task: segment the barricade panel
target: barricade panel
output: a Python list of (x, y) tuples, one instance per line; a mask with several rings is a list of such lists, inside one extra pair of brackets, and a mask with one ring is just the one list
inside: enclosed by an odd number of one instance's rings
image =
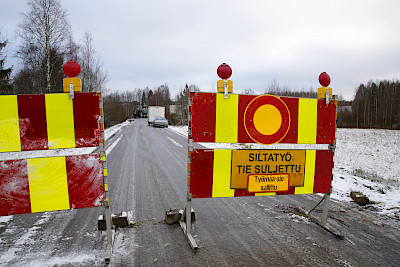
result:
[(94, 93), (76, 93), (74, 97), (73, 106), (74, 121), (75, 137), (75, 147), (89, 147), (98, 146), (101, 138), (100, 123), (99, 104), (99, 100), (98, 96)]
[[(188, 106), (188, 160), (187, 201), (180, 224), (194, 252), (199, 248), (191, 233), (192, 223), (192, 198), (203, 198), (280, 195), (324, 193), (324, 196), (310, 212), (304, 212), (306, 216), (323, 202), (322, 222), (315, 218), (312, 220), (339, 237), (342, 236), (326, 225), (332, 178), (333, 158), (336, 142), (335, 138), (337, 101), (330, 88), (326, 89), (330, 82), (330, 76), (323, 72), (318, 79), (323, 87), (318, 89), (318, 99), (289, 97), (278, 97), (271, 95), (242, 95), (232, 94), (232, 81), (228, 80), (232, 72), (230, 66), (224, 63), (217, 68), (217, 74), (222, 79), (217, 81), (218, 93), (205, 93), (197, 92), (191, 87)], [(202, 142), (218, 143), (217, 147), (226, 147), (220, 143), (234, 144), (228, 148), (241, 147), (247, 149), (196, 149), (195, 145)], [(283, 146), (267, 147), (267, 145), (278, 144), (293, 144), (290, 146)], [(322, 147), (315, 144), (329, 145), (326, 150), (316, 150)], [(245, 143), (257, 143), (265, 146), (252, 146)]]
[(19, 160), (14, 160), (0, 161), (0, 216), (16, 214), (31, 213), (31, 206), (29, 188), (29, 182), (27, 165), (27, 161), (23, 159)]
[[(245, 128), (244, 121), (245, 111), (251, 101), (258, 96), (229, 94), (229, 98), (226, 100), (222, 94), (197, 92), (191, 95), (193, 103), (192, 106), (192, 137), (194, 142), (240, 143), (253, 143), (255, 142), (248, 134)], [(334, 100), (330, 100), (327, 106), (324, 99), (314, 99), (279, 97), (285, 104), (290, 114), (290, 125), (286, 135), (278, 143), (317, 144), (332, 144), (335, 140), (336, 105)]]
[(69, 98), (69, 94), (45, 94), (46, 110), (47, 128), (49, 148), (50, 149), (72, 148), (75, 147), (74, 120), (73, 113), (73, 103)]
[(89, 155), (67, 156), (58, 157), (38, 158), (19, 160), (0, 161), (0, 216), (26, 213), (30, 213), (77, 208), (102, 206), (105, 194), (103, 172), (103, 165), (99, 154)]
[[(194, 149), (191, 155), (191, 172), (190, 170), (191, 183), (190, 192), (193, 198), (226, 197), (249, 196), (299, 194), (327, 193), (331, 187), (333, 162), (333, 153), (329, 150), (304, 150), (305, 154), (304, 184), (295, 186), (290, 186), (288, 191), (274, 192), (250, 193), (246, 189), (240, 188), (232, 189), (232, 170), (231, 166), (232, 162), (232, 149), (217, 149), (213, 150), (205, 149)], [(280, 172), (273, 172), (280, 169), (277, 167), (273, 170), (269, 170), (269, 174), (278, 173)], [(272, 150), (262, 150), (267, 152)], [(250, 172), (255, 172), (253, 168)], [(282, 169), (287, 167), (281, 166)]]
[(64, 93), (56, 94), (22, 95), (0, 96), (0, 152), (9, 152), (52, 149), (56, 149), (99, 146), (101, 137), (99, 100), (99, 96), (94, 93), (80, 93), (76, 92), (73, 100), (69, 98), (69, 94)]
[(43, 150), (48, 149), (48, 145), (47, 124), (46, 115), (45, 94), (39, 95), (18, 95), (19, 130), (20, 130), (21, 147), (22, 151), (37, 150)]
[(21, 146), (19, 136), (18, 106), (17, 100), (17, 96), (13, 95), (0, 95), (0, 152), (21, 151)]
[(93, 155), (66, 156), (66, 166), (68, 181), (69, 203), (71, 208), (79, 208), (99, 206), (103, 206), (104, 194), (105, 189), (104, 184), (103, 169), (102, 162), (99, 154)]

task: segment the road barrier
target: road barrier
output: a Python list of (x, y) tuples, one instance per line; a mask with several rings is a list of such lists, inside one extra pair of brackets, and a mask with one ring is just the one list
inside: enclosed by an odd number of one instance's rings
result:
[(8, 152), (38, 150), (89, 147), (94, 147), (98, 146), (101, 139), (99, 96), (94, 93), (76, 93), (72, 102), (69, 98), (69, 94), (61, 94), (16, 95), (6, 95), (0, 96), (0, 152)]
[[(289, 153), (303, 153), (303, 158), (300, 164), (290, 164), (286, 161), (282, 164), (272, 165), (266, 156), (266, 161), (260, 162), (252, 161), (248, 162), (248, 158), (239, 164), (235, 160), (235, 153), (242, 153), (246, 154), (261, 151), (268, 151), (275, 159), (281, 156), (274, 150), (241, 150), (219, 149), (210, 150), (206, 149), (194, 149), (191, 154), (190, 187), (190, 192), (193, 198), (230, 197), (272, 195), (302, 194), (329, 193), (331, 186), (333, 162), (333, 153), (329, 150), (291, 150)], [(247, 187), (248, 183), (248, 177), (250, 174), (257, 175), (266, 174), (271, 175), (281, 173), (290, 174), (290, 178), (299, 173), (299, 185), (295, 186), (291, 186), (291, 182), (295, 179), (288, 181), (289, 188), (285, 191), (261, 192), (249, 192)], [(256, 165), (251, 165), (248, 163), (255, 163)], [(284, 153), (288, 153), (286, 149)]]
[[(102, 125), (100, 103), (101, 95), (94, 93), (76, 93), (73, 99), (69, 99), (69, 94), (61, 93), (59, 94), (18, 95), (8, 95), (0, 96), (0, 106), (2, 110), (0, 117), (0, 152), (18, 152), (29, 153), (28, 151), (41, 150), (40, 155), (51, 149), (61, 149), (85, 147), (97, 147), (104, 144), (101, 134)], [(50, 211), (74, 208), (103, 206), (105, 196), (104, 179), (107, 169), (103, 169), (103, 158), (105, 162), (105, 155), (96, 154), (88, 155), (39, 158), (0, 161), (0, 216), (25, 213)], [(11, 153), (11, 158), (15, 154)]]
[[(279, 97), (271, 95), (241, 95), (232, 93), (232, 81), (227, 80), (232, 72), (227, 64), (222, 64), (217, 70), (224, 69), (224, 74), (217, 73), (223, 80), (218, 81), (218, 93), (210, 93), (196, 92), (191, 88), (189, 100), (188, 155), (187, 201), (180, 223), (194, 252), (199, 248), (191, 234), (191, 202), (193, 198), (206, 198), (275, 195), (325, 193), (323, 198), (310, 212), (304, 212), (307, 217), (323, 200), (324, 204), (322, 222), (313, 217), (314, 221), (338, 236), (342, 236), (326, 224), (331, 188), (334, 150), (336, 145), (335, 137), (337, 114), (337, 102), (332, 94), (332, 89), (327, 87), (331, 80), (325, 72), (320, 75), (320, 82), (324, 86), (318, 89), (318, 99), (287, 97)], [(194, 143), (230, 143), (237, 147), (230, 149), (194, 149)], [(315, 145), (327, 144), (327, 149), (316, 149)], [(272, 149), (265, 146), (272, 144), (279, 148)], [(289, 144), (294, 148), (280, 148)], [(252, 145), (258, 143), (264, 146), (256, 145)]]
[[(334, 142), (335, 138), (336, 114), (336, 106), (335, 101), (330, 100), (327, 106), (324, 99), (313, 99), (282, 97), (276, 97), (268, 95), (260, 96), (229, 94), (230, 98), (226, 99), (223, 94), (213, 93), (204, 93), (198, 92), (191, 95), (192, 103), (191, 110), (192, 114), (191, 123), (191, 137), (194, 142), (239, 143), (254, 143), (271, 144), (275, 143), (298, 144), (330, 144)], [(275, 114), (279, 119), (280, 112), (284, 112), (281, 128), (274, 131), (274, 128), (270, 130), (270, 125), (274, 123), (272, 118), (264, 117), (264, 121), (250, 121), (254, 118), (255, 113)], [(267, 109), (263, 111), (262, 106), (270, 107), (271, 111)], [(261, 132), (257, 131), (258, 126)], [(272, 133), (268, 133), (269, 129)], [(263, 135), (263, 131), (267, 133)]]
[(104, 198), (104, 184), (102, 162), (99, 155), (84, 155), (40, 158), (0, 161), (0, 196), (1, 200), (0, 211), (0, 215), (9, 215), (50, 211), (90, 207), (103, 206)]
[[(111, 217), (108, 188), (107, 167), (105, 151), (103, 101), (100, 93), (81, 93), (81, 80), (75, 77), (80, 73), (80, 65), (71, 59), (64, 65), (63, 70), (68, 77), (63, 80), (63, 93), (27, 95), (0, 95), (0, 152), (7, 153), (6, 160), (0, 161), (0, 216), (91, 207), (105, 206), (105, 212), (107, 235), (107, 249), (105, 258), (106, 262), (110, 261), (112, 244)], [(94, 148), (90, 154), (84, 155), (76, 148), (90, 147)], [(41, 152), (32, 156), (32, 150)], [(53, 153), (49, 154), (49, 150), (58, 150)]]

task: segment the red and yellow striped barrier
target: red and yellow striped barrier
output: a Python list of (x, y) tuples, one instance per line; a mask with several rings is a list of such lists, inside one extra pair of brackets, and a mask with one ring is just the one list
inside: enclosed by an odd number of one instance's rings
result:
[(331, 187), (333, 162), (333, 152), (330, 150), (305, 150), (305, 159), (304, 182), (302, 186), (290, 187), (288, 191), (280, 192), (256, 193), (248, 193), (246, 189), (232, 189), (231, 184), (232, 170), (231, 166), (232, 160), (232, 149), (217, 149), (213, 150), (203, 149), (195, 149), (190, 153), (191, 159), (189, 166), (190, 177), (189, 181), (190, 187), (190, 192), (193, 198), (227, 197), (248, 196), (275, 195), (298, 194), (328, 193)]
[(80, 155), (78, 156), (69, 156), (0, 161), (0, 216), (17, 214), (30, 213), (78, 208), (103, 206), (105, 195), (104, 180), (103, 171), (103, 164), (99, 155)]
[[(249, 136), (250, 131), (248, 126), (255, 122), (249, 122), (246, 129), (246, 122), (245, 113), (249, 111), (249, 104), (259, 96), (245, 95), (229, 94), (229, 98), (224, 98), (224, 94), (210, 93), (198, 93), (191, 93), (192, 105), (190, 112), (192, 113), (192, 119), (189, 125), (192, 129), (190, 138), (195, 142), (238, 143), (254, 143), (256, 137)], [(313, 144), (331, 144), (335, 142), (336, 120), (336, 101), (331, 100), (327, 106), (324, 99), (313, 99), (282, 97), (275, 97), (266, 95), (259, 97), (264, 97), (269, 101), (267, 97), (277, 99), (287, 107), (289, 118), (286, 111), (280, 110), (282, 118), (279, 122), (271, 121), (277, 125), (276, 134), (282, 133), (283, 138), (274, 138), (266, 140), (267, 144), (274, 143)], [(267, 106), (265, 101), (260, 104), (270, 108), (274, 104), (278, 109), (273, 108), (265, 111), (271, 113), (271, 111), (279, 112), (279, 105), (272, 102)], [(280, 123), (288, 125), (288, 129), (279, 129)], [(258, 112), (261, 116), (254, 114), (254, 121), (258, 118), (262, 118), (262, 112)], [(267, 133), (271, 128), (264, 128)], [(261, 127), (258, 131), (264, 131)], [(253, 112), (257, 112), (255, 107)]]
[(73, 100), (69, 100), (69, 94), (63, 93), (59, 94), (19, 95), (8, 95), (0, 96), (0, 152), (8, 152), (38, 150), (70, 148), (87, 147), (99, 146), (101, 135), (99, 101), (99, 96), (94, 93), (76, 93)]

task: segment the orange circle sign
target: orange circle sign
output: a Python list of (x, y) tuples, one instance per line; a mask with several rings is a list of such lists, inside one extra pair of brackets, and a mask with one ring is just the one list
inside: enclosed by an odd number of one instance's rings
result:
[(255, 142), (263, 144), (273, 144), (282, 140), (286, 135), (290, 126), (290, 113), (285, 103), (280, 98), (270, 95), (262, 95), (253, 99), (246, 108), (244, 116), (244, 122), (245, 128), (248, 134)]

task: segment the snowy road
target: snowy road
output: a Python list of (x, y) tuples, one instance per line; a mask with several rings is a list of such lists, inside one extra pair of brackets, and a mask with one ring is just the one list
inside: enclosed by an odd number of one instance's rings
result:
[[(391, 220), (357, 207), (354, 203), (330, 202), (329, 223), (345, 235), (347, 239), (341, 240), (297, 214), (295, 207), (311, 208), (319, 197), (314, 195), (248, 197), (215, 199), (193, 199), (193, 205), (197, 220), (194, 225), (193, 233), (200, 250), (194, 255), (178, 225), (166, 225), (163, 221), (165, 211), (171, 208), (183, 208), (185, 201), (187, 162), (187, 139), (171, 130), (149, 127), (145, 119), (139, 119), (124, 127), (109, 140), (107, 160), (109, 175), (112, 212), (132, 211), (136, 227), (116, 230), (111, 266), (398, 266), (400, 257), (400, 225), (398, 221)], [(0, 217), (0, 264), (20, 266), (27, 265), (38, 265), (102, 266), (105, 249), (105, 233), (97, 231), (97, 218), (103, 208), (90, 208), (77, 210), (36, 214), (15, 215), (11, 218)]]

